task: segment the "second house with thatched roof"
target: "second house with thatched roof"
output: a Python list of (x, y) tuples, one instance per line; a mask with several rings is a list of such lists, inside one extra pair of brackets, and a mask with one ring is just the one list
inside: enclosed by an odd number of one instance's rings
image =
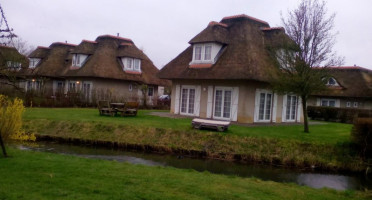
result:
[(109, 35), (101, 35), (94, 41), (83, 40), (79, 45), (75, 45), (64, 43), (54, 43), (48, 47), (38, 47), (35, 51), (30, 54), (30, 66), (27, 74), (28, 80), (24, 85), (26, 90), (34, 89), (41, 91), (47, 96), (66, 96), (77, 95), (87, 102), (93, 102), (97, 100), (104, 99), (114, 101), (143, 101), (144, 97), (142, 87), (146, 85), (146, 95), (147, 103), (153, 104), (156, 98), (158, 86), (167, 84), (169, 83), (156, 77), (159, 70), (155, 67), (151, 60), (140, 50), (135, 45), (131, 39)]
[(172, 80), (173, 85), (172, 92), (171, 112), (175, 114), (222, 120), (235, 121), (243, 123), (264, 123), (297, 122), (302, 121), (301, 105), (298, 97), (290, 94), (284, 95), (279, 95), (272, 91), (269, 86), (270, 76), (270, 71), (275, 69), (272, 58), (268, 49), (289, 40), (283, 28), (271, 28), (267, 22), (245, 15), (239, 15), (224, 18), (219, 22), (210, 22), (206, 28), (189, 41), (190, 46), (163, 68), (158, 74), (160, 78)]

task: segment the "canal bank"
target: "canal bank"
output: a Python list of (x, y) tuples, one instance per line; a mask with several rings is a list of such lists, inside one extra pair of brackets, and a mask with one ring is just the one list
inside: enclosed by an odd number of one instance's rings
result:
[[(90, 121), (75, 121), (42, 119), (24, 120), (24, 131), (31, 133), (35, 133), (40, 140), (52, 140), (70, 142), (80, 144), (87, 144), (162, 153), (175, 154), (197, 157), (232, 161), (262, 163), (269, 165), (312, 170), (325, 171), (334, 171), (365, 172), (367, 168), (367, 164), (351, 149), (349, 143), (327, 143), (315, 141), (302, 141), (295, 139), (287, 139), (257, 136), (249, 136), (250, 127), (231, 127), (232, 131), (235, 129), (242, 129), (248, 132), (247, 136), (234, 135), (229, 133), (218, 133), (214, 132), (193, 130), (190, 126), (182, 130), (174, 128), (163, 128), (153, 127), (145, 124), (141, 125), (137, 125), (125, 124), (127, 118), (117, 124), (114, 117), (112, 122)], [(318, 125), (311, 128), (333, 129), (339, 125), (331, 124), (329, 125)], [(279, 131), (283, 132), (292, 127), (273, 127), (271, 131)], [(167, 123), (167, 119), (161, 118), (162, 123)], [(137, 118), (135, 119), (128, 119), (134, 122), (141, 120)], [(112, 119), (106, 117), (102, 119)], [(157, 117), (155, 120), (161, 121)]]
[(82, 158), (76, 156), (32, 151), (25, 151), (8, 147), (10, 158), (0, 158), (0, 174), (1, 178), (0, 185), (0, 199), (188, 199), (257, 199), (264, 200), (287, 199), (327, 199), (332, 200), (361, 199), (367, 199), (371, 197), (370, 192), (352, 191), (354, 190), (337, 191), (329, 189), (315, 189), (288, 183), (278, 183), (271, 181), (264, 181), (257, 178), (243, 178), (235, 176), (228, 176), (213, 174), (206, 172), (201, 173), (194, 170), (178, 169), (170, 167), (136, 165), (125, 163), (102, 160)]
[(357, 174), (327, 173), (323, 173), (312, 171), (306, 171), (299, 169), (292, 169), (276, 167), (259, 164), (251, 164), (235, 162), (229, 162), (220, 160), (208, 159), (202, 159), (187, 157), (176, 155), (147, 153), (142, 151), (124, 151), (113, 148), (106, 148), (89, 145), (78, 145), (54, 142), (38, 141), (40, 142), (13, 142), (11, 146), (24, 150), (57, 153), (57, 154), (72, 155), (86, 158), (118, 161), (149, 166), (173, 167), (183, 169), (190, 169), (202, 172), (208, 172), (216, 174), (231, 175), (250, 178), (253, 177), (266, 181), (272, 181), (284, 183), (293, 183), (314, 188), (329, 188), (339, 190), (372, 190), (372, 176), (367, 176), (361, 173)]

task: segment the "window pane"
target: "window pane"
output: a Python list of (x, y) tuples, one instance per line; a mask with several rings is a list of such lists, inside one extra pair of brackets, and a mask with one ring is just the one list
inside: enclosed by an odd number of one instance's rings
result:
[(221, 116), (222, 110), (222, 90), (216, 90), (215, 103), (215, 112), (214, 116), (217, 117), (221, 117), (222, 115)]
[(286, 119), (289, 120), (290, 119), (291, 107), (291, 99), (292, 101), (291, 96), (288, 95), (287, 98), (287, 102), (286, 106), (287, 104), (286, 111)]
[(321, 106), (328, 106), (328, 101), (326, 100), (322, 100), (321, 102)]
[(129, 69), (132, 69), (133, 61), (133, 59), (129, 58), (127, 60), (127, 66), (125, 66)]
[(264, 119), (264, 115), (265, 101), (265, 97), (266, 99), (265, 93), (260, 93), (260, 97), (259, 110), (259, 120), (263, 120)]
[(296, 110), (297, 102), (297, 98), (296, 96), (292, 96), (292, 100), (291, 111), (291, 118), (289, 119), (294, 120), (295, 120), (296, 116)]
[(135, 59), (134, 62), (134, 69), (138, 71), (139, 71), (140, 67), (140, 60), (139, 59)]
[(230, 118), (231, 106), (231, 91), (225, 91), (224, 96), (224, 102), (223, 117), (226, 118)]
[(195, 49), (195, 60), (201, 60), (201, 55), (202, 47), (200, 46), (196, 46)]
[(331, 107), (335, 107), (335, 101), (334, 100), (330, 100), (329, 103), (330, 108)]
[(270, 120), (271, 112), (271, 104), (272, 94), (265, 94), (267, 95), (266, 98), (265, 113), (265, 120)]
[(206, 47), (205, 45), (205, 55), (204, 60), (211, 60), (211, 52), (212, 46), (211, 45), (207, 45)]
[(155, 88), (149, 87), (148, 90), (148, 96), (153, 96), (153, 89)]
[(187, 104), (188, 90), (189, 89), (182, 89), (181, 102), (181, 111), (182, 113), (186, 113)]
[(188, 112), (189, 114), (193, 114), (194, 112), (194, 105), (195, 93), (195, 89), (189, 89), (189, 103)]

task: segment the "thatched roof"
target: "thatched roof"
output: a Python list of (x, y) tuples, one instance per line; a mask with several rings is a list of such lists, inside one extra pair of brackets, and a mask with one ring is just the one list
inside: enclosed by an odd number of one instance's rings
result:
[(29, 58), (39, 58), (43, 59), (43, 58), (47, 57), (50, 50), (50, 48), (48, 47), (38, 46), (29, 56)]
[(314, 96), (342, 97), (353, 97), (372, 98), (372, 71), (358, 66), (345, 66), (343, 67), (330, 67), (330, 75), (337, 81), (340, 86), (333, 87), (329, 87), (328, 90), (318, 94), (314, 94)]
[(79, 45), (75, 47), (73, 51), (71, 53), (85, 54), (89, 55), (93, 54), (97, 44), (98, 43), (94, 41), (84, 40), (79, 44)]
[(28, 61), (27, 57), (19, 53), (17, 49), (13, 47), (5, 46), (0, 45), (0, 68), (5, 67), (7, 67), (7, 61), (18, 62), (22, 63), (22, 67), (27, 67), (28, 65)]
[[(32, 74), (34, 75), (43, 76), (64, 78), (75, 77), (81, 77), (102, 78), (109, 79), (126, 80), (149, 84), (160, 85), (169, 85), (169, 81), (159, 80), (156, 76), (159, 70), (155, 67), (151, 60), (140, 50), (135, 45), (131, 39), (108, 35), (100, 36), (94, 41), (83, 40), (78, 46), (64, 43), (53, 43), (49, 48), (45, 57), (42, 57), (41, 63), (35, 68)], [(121, 57), (131, 57), (141, 59), (141, 69), (142, 73), (137, 73), (125, 72), (122, 68)], [(72, 54), (86, 54), (89, 56), (82, 67), (72, 67)], [(30, 55), (39, 55), (43, 49), (39, 48)]]
[[(38, 58), (42, 58), (42, 59), (36, 68), (28, 75), (33, 75), (51, 77), (60, 77), (65, 69), (66, 69), (69, 63), (68, 57), (71, 52), (76, 46), (76, 45), (65, 43), (60, 42), (56, 42), (56, 43), (51, 44), (48, 49), (45, 50), (45, 55), (42, 57), (36, 57)], [(31, 56), (35, 54), (35, 55), (39, 55), (38, 52), (42, 52), (39, 50), (43, 50), (46, 48), (37, 48), (35, 51), (30, 54)]]
[(224, 44), (224, 49), (217, 61), (213, 65), (197, 67), (189, 65), (192, 60), (193, 49), (191, 45), (174, 59), (165, 66), (161, 70), (158, 76), (164, 79), (246, 79), (262, 81), (268, 81), (270, 77), (268, 71), (275, 69), (267, 46), (273, 45), (278, 46), (275, 40), (286, 41), (283, 36), (287, 37), (283, 29), (274, 28), (271, 30), (268, 23), (258, 19), (245, 15), (235, 15), (237, 16), (225, 17), (219, 23), (215, 22), (209, 23), (208, 27), (193, 38), (189, 44), (197, 43), (216, 42)]

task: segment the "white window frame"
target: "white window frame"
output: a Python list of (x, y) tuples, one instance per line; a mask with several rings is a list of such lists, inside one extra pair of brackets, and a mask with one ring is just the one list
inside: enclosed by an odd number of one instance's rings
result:
[[(93, 83), (90, 81), (83, 81), (81, 84), (81, 91), (83, 96), (84, 94), (84, 97), (88, 99), (88, 102), (91, 102), (91, 98), (92, 94)], [(89, 85), (88, 97), (85, 89), (85, 88), (84, 84), (85, 85)], [(77, 85), (79, 85), (78, 83)]]
[(346, 107), (351, 107), (351, 102), (347, 101), (349, 102), (346, 102)]
[[(216, 119), (225, 120), (229, 120), (232, 118), (233, 112), (232, 114), (233, 98), (233, 88), (231, 87), (215, 87), (214, 93), (213, 95), (214, 99), (213, 106), (213, 118)], [(226, 91), (230, 91), (231, 93), (230, 100), (229, 113), (229, 117), (225, 117), (223, 116), (225, 111), (225, 93)], [(216, 116), (216, 102), (217, 98), (216, 95), (218, 90), (221, 91), (222, 91), (221, 108), (221, 116)]]
[(133, 85), (131, 84), (129, 84), (128, 89), (130, 91), (134, 90), (133, 89)]
[[(256, 122), (271, 122), (272, 118), (272, 117), (274, 114), (274, 94), (273, 92), (268, 90), (264, 90), (260, 89), (261, 90), (257, 90), (256, 95), (259, 95), (255, 98), (257, 98), (256, 105), (257, 103), (256, 115)], [(261, 94), (265, 94), (265, 98), (263, 112), (263, 119), (260, 119), (260, 110)], [(269, 93), (271, 95), (270, 102), (270, 108), (269, 106), (270, 112), (269, 119), (265, 119), (267, 109), (267, 97)]]
[(83, 63), (87, 60), (88, 56), (87, 54), (75, 54), (77, 53), (73, 54), (72, 61), (72, 66), (75, 67), (82, 67)]
[[(337, 100), (335, 99), (327, 99), (324, 98), (320, 99), (320, 106), (327, 107), (337, 107)], [(334, 102), (334, 106), (330, 106), (330, 103), (331, 101)], [(323, 101), (326, 102), (326, 105), (323, 105)]]
[(130, 57), (122, 57), (121, 60), (123, 65), (123, 69), (124, 71), (128, 71), (141, 72), (141, 59), (134, 58)]
[[(180, 89), (180, 110), (179, 108), (180, 114), (185, 115), (194, 116), (196, 111), (196, 86), (183, 85)], [(182, 109), (183, 97), (182, 99), (184, 89), (186, 89), (188, 90), (186, 102), (186, 112), (183, 112)], [(194, 97), (193, 108), (193, 112), (191, 113), (189, 113), (190, 103), (190, 90), (194, 90)]]
[(29, 68), (35, 68), (37, 66), (41, 59), (37, 58), (30, 58), (29, 61), (30, 59)]
[(353, 105), (354, 108), (358, 108), (358, 102), (354, 102)]
[[(331, 77), (330, 77), (327, 82), (326, 85), (329, 86), (339, 86), (339, 85), (335, 78)], [(330, 83), (331, 79), (334, 83), (332, 84)]]
[[(285, 100), (287, 102), (284, 102), (286, 106), (284, 107), (286, 108), (284, 112), (284, 121), (287, 122), (295, 122), (297, 118), (298, 112), (298, 108), (299, 100), (298, 96), (291, 94), (287, 94)], [(295, 102), (294, 108), (295, 110), (293, 111), (293, 97), (295, 97)], [(289, 119), (287, 118), (288, 108), (289, 110)], [(292, 99), (290, 101), (290, 105), (288, 105), (288, 99)], [(294, 117), (293, 117), (293, 113), (294, 111)], [(292, 120), (291, 116), (292, 117), (294, 118)]]
[[(203, 44), (197, 44), (193, 45), (193, 56), (192, 63), (213, 63), (213, 45), (214, 47), (213, 43), (205, 43)], [(200, 49), (200, 53), (196, 50), (199, 49)], [(209, 47), (209, 52), (207, 52), (207, 50)], [(208, 59), (206, 55), (209, 55), (209, 57)], [(200, 60), (199, 58), (200, 55)]]

